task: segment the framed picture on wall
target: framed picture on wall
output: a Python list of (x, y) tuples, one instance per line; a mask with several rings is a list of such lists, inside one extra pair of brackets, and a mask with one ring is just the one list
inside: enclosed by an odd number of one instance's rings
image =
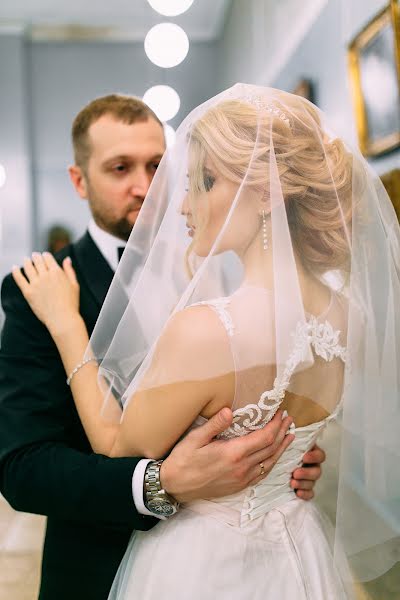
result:
[(399, 0), (392, 0), (391, 4), (377, 15), (353, 40), (349, 46), (348, 52), (350, 77), (352, 85), (355, 111), (360, 148), (365, 156), (375, 156), (391, 150), (400, 146), (400, 98), (399, 83), (400, 79), (399, 36), (398, 17), (400, 6)]

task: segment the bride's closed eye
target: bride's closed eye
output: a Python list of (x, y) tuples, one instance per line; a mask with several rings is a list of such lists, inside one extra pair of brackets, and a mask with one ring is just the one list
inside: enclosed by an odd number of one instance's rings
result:
[(215, 181), (215, 177), (213, 176), (209, 173), (204, 173), (203, 182), (204, 182), (204, 186), (207, 192), (208, 192), (213, 188)]

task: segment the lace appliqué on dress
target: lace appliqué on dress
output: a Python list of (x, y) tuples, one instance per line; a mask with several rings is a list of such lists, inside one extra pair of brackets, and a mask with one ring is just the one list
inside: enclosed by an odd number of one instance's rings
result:
[(346, 361), (346, 349), (339, 344), (340, 330), (334, 330), (330, 322), (319, 323), (316, 317), (311, 317), (307, 323), (298, 323), (294, 335), (294, 345), (293, 350), (286, 363), (285, 368), (281, 376), (275, 379), (274, 388), (263, 393), (260, 397), (258, 404), (250, 404), (234, 411), (232, 425), (217, 437), (222, 438), (228, 438), (246, 435), (249, 431), (253, 431), (264, 427), (275, 415), (283, 400), (291, 378), (296, 368), (305, 358), (309, 344), (313, 347), (315, 354), (329, 362), (338, 357), (344, 362)]

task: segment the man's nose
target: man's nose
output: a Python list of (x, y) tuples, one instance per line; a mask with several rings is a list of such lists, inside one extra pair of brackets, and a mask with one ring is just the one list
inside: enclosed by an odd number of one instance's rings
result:
[(149, 189), (152, 178), (145, 169), (137, 168), (132, 174), (130, 185), (130, 190), (132, 195), (138, 197), (145, 197)]

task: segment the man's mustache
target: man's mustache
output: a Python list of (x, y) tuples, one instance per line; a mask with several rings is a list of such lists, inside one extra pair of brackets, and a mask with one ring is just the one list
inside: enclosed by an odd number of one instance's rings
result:
[(132, 201), (128, 206), (126, 210), (128, 212), (136, 210), (140, 210), (143, 204), (144, 200), (144, 198), (142, 199), (137, 199)]

